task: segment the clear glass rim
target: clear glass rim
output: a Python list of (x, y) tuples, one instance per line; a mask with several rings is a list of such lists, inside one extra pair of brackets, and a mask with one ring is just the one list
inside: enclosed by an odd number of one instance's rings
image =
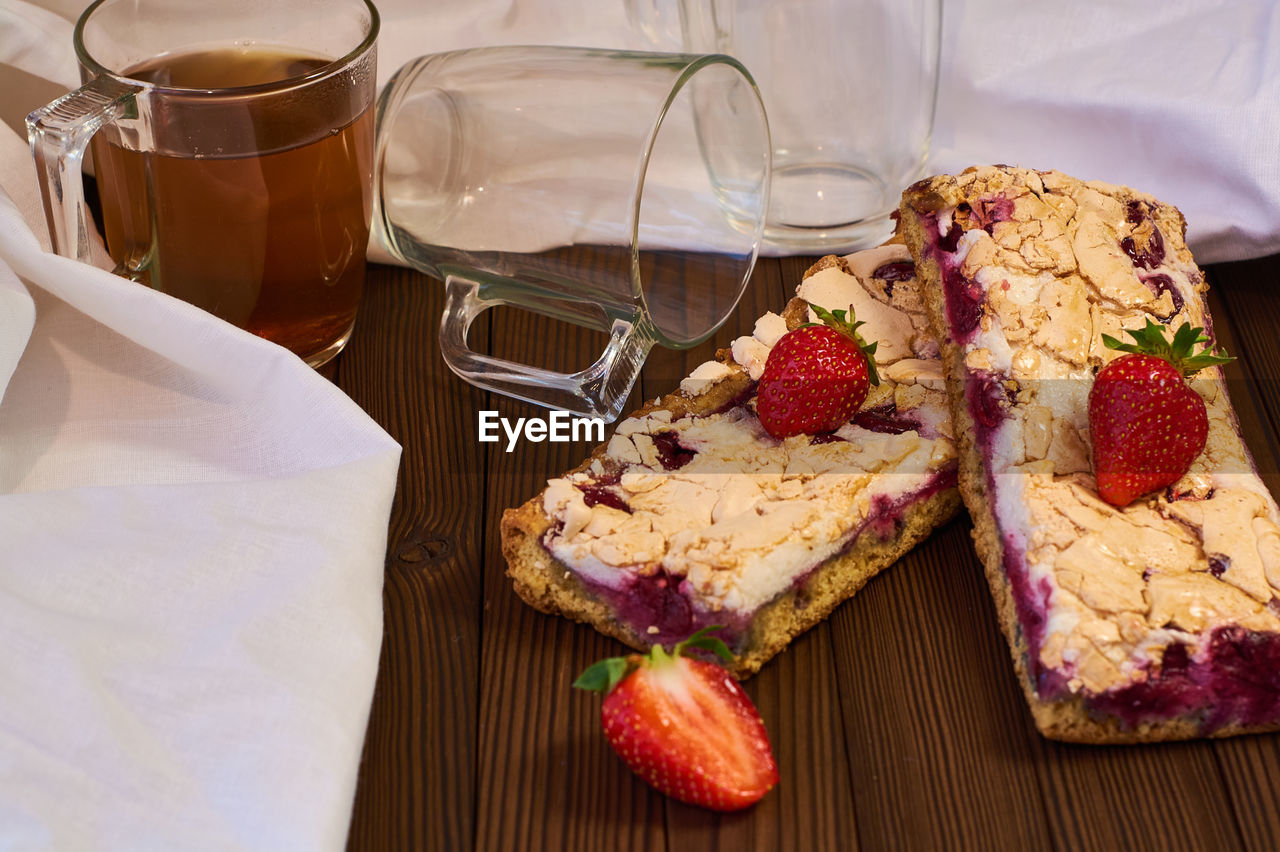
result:
[(107, 76), (159, 93), (172, 93), (176, 95), (199, 95), (236, 96), (268, 94), (305, 86), (339, 73), (359, 60), (373, 48), (380, 30), (380, 15), (371, 0), (361, 0), (369, 14), (368, 31), (358, 45), (344, 55), (306, 74), (255, 85), (219, 88), (195, 88), (158, 85), (128, 77), (118, 70), (108, 68), (92, 56), (84, 43), (84, 34), (87, 23), (95, 11), (112, 0), (94, 0), (79, 17), (74, 28), (73, 43), (78, 62), (94, 76)]
[(673, 338), (659, 325), (650, 312), (640, 269), (640, 245), (639, 230), (649, 161), (668, 113), (692, 77), (704, 68), (715, 65), (726, 65), (741, 75), (755, 96), (762, 118), (765, 114), (762, 97), (754, 77), (739, 60), (726, 54), (710, 53), (706, 54), (666, 54), (667, 58), (683, 56), (689, 60), (677, 76), (660, 108), (645, 144), (641, 166), (635, 184), (632, 202), (630, 229), (632, 278), (636, 295), (644, 306), (645, 318), (664, 345), (685, 348), (696, 345), (711, 336), (728, 319), (749, 283), (762, 246), (770, 195), (772, 147), (766, 116), (764, 123), (766, 164), (761, 189), (761, 208), (751, 238), (751, 251), (738, 284), (736, 298), (711, 327), (695, 338)]

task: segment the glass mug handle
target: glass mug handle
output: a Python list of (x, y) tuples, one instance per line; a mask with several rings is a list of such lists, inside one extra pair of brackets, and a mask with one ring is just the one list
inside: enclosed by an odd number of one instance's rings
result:
[(467, 334), (471, 325), (485, 310), (515, 302), (482, 295), (483, 283), (458, 274), (448, 274), (445, 281), (446, 301), (440, 328), (440, 347), (444, 360), (451, 370), (473, 384), (540, 405), (612, 421), (620, 415), (635, 380), (655, 339), (643, 324), (617, 319), (613, 320), (605, 350), (592, 365), (576, 373), (560, 373), (474, 352), (467, 344)]
[(144, 87), (130, 85), (110, 77), (100, 76), (80, 88), (31, 113), (26, 119), (28, 134), (46, 214), (53, 249), (57, 254), (91, 263), (90, 219), (85, 201), (81, 167), (88, 144), (93, 135), (106, 124), (137, 111), (136, 96)]

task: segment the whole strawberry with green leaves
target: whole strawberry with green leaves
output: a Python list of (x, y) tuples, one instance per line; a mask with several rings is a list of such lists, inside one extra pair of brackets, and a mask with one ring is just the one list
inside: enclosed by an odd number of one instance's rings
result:
[(863, 323), (856, 320), (853, 309), (830, 311), (815, 305), (809, 305), (823, 324), (811, 323), (787, 332), (771, 349), (757, 388), (757, 414), (766, 431), (775, 438), (831, 432), (848, 422), (864, 403), (872, 385), (880, 384), (874, 358), (877, 343), (865, 342), (857, 330)]
[(764, 725), (745, 691), (719, 664), (686, 656), (688, 649), (700, 648), (727, 660), (733, 658), (723, 641), (707, 634), (720, 628), (708, 626), (676, 645), (670, 654), (656, 644), (649, 655), (608, 658), (587, 668), (574, 683), (576, 687), (605, 694), (600, 715), (607, 741), (629, 768), (660, 792), (690, 804), (720, 811), (738, 810), (755, 803), (778, 782), (778, 772)]
[(1088, 414), (1093, 448), (1093, 465), (1099, 496), (1113, 506), (1124, 507), (1143, 495), (1165, 487), (1181, 478), (1204, 449), (1208, 430), (1207, 411), (1203, 399), (1186, 380), (1204, 368), (1227, 363), (1234, 359), (1207, 348), (1195, 353), (1196, 346), (1211, 342), (1202, 329), (1185, 322), (1168, 341), (1165, 328), (1148, 319), (1143, 329), (1126, 331), (1135, 343), (1125, 343), (1108, 335), (1102, 335), (1106, 347), (1127, 353), (1109, 362), (1098, 372), (1089, 396)]

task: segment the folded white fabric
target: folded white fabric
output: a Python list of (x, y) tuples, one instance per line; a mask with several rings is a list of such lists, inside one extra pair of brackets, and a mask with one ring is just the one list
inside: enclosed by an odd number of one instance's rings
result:
[(1188, 221), (1188, 242), (1200, 264), (1280, 253), (1280, 163), (1275, 140), (1280, 137), (1280, 17), (1273, 3), (1220, 0), (1171, 0), (1158, 5), (1091, 0), (1063, 3), (1009, 3), (1002, 0), (948, 0), (944, 5), (942, 64), (931, 171), (950, 172), (975, 164), (1004, 162), (1134, 186), (1180, 208)]
[(0, 514), (0, 849), (341, 848), (345, 842), (381, 643), (382, 583), (388, 517), (399, 463), (400, 448), (346, 396), (287, 351), (226, 325), (191, 306), (94, 268), (46, 253), (28, 223), (44, 230), (26, 144), (0, 125)]
[(0, 7), (0, 64), (9, 65), (70, 88), (78, 85), (77, 65), (72, 40), (72, 26), (74, 22), (68, 18), (78, 14), (79, 10), (65, 10), (66, 15), (60, 14), (47, 3), (35, 4), (21, 0), (6, 0), (5, 6)]

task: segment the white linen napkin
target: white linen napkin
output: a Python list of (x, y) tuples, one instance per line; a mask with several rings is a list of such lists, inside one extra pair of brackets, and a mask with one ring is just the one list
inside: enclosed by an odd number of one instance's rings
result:
[(290, 353), (160, 293), (44, 251), (32, 228), (44, 231), (28, 148), (8, 127), (0, 127), (0, 540), (0, 849), (341, 848), (345, 842), (381, 643), (381, 591), (388, 519), (401, 449), (346, 396)]

